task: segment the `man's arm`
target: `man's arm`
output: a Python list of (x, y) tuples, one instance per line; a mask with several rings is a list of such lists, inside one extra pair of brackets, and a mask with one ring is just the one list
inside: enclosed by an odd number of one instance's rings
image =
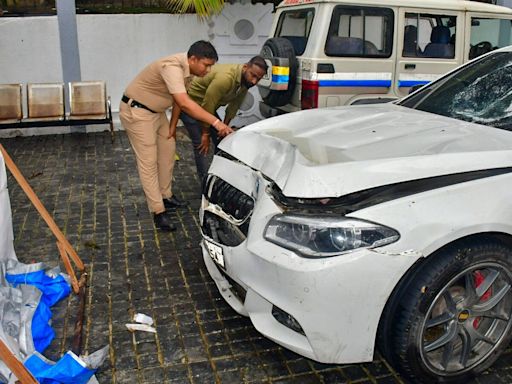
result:
[(174, 101), (178, 105), (181, 110), (193, 118), (209, 125), (212, 125), (218, 132), (219, 136), (223, 137), (233, 132), (231, 128), (222, 122), (214, 115), (208, 112), (196, 103), (189, 97), (187, 93), (180, 93), (178, 94), (173, 94)]
[(214, 114), (221, 104), (222, 97), (227, 94), (231, 92), (233, 87), (233, 82), (226, 74), (222, 73), (216, 73), (215, 76), (208, 85), (201, 103), (200, 104), (205, 110), (212, 114)]
[(224, 123), (228, 125), (229, 125), (230, 121), (234, 118), (247, 94), (247, 89), (242, 89), (237, 95), (228, 105), (226, 109), (225, 114)]
[[(221, 73), (217, 73), (208, 86), (202, 101), (201, 106), (207, 111), (214, 114), (220, 105), (223, 96), (231, 91), (233, 83), (228, 75)], [(202, 124), (201, 143), (199, 146), (199, 152), (204, 155), (208, 153), (210, 142), (210, 124)]]
[(163, 68), (161, 74), (166, 84), (170, 94), (173, 96), (175, 103), (184, 112), (197, 120), (201, 121), (213, 126), (218, 131), (220, 136), (224, 136), (234, 131), (218, 119), (213, 114), (209, 113), (202, 108), (191, 99), (186, 92), (186, 89), (184, 81), (184, 72), (182, 67), (169, 65)]
[(176, 131), (177, 125), (181, 112), (181, 108), (175, 103), (172, 109), (171, 120), (170, 119), (169, 132), (168, 139), (175, 138), (176, 138)]

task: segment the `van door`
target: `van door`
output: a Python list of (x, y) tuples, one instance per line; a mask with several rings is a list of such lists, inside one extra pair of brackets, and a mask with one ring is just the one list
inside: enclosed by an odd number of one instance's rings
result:
[(392, 79), (395, 65), (393, 55), (393, 35), (395, 19), (393, 8), (370, 6), (344, 5), (338, 4), (333, 9), (328, 32), (323, 44), (317, 47), (317, 53), (316, 58), (312, 60), (310, 77), (303, 76), (303, 79), (311, 81), (318, 85), (318, 107), (326, 107), (350, 104), (362, 98), (372, 98), (385, 97), (391, 93)]
[(512, 21), (510, 15), (488, 14), (484, 14), (472, 12), (466, 13), (466, 33), (468, 34), (464, 48), (464, 54), (465, 60), (470, 60), (495, 49), (504, 47), (512, 44)]
[(463, 60), (464, 17), (462, 12), (450, 11), (427, 10), (415, 8), (401, 8), (399, 12), (398, 35), (398, 48), (394, 91), (400, 97), (407, 95), (413, 85), (426, 84), (461, 64)]

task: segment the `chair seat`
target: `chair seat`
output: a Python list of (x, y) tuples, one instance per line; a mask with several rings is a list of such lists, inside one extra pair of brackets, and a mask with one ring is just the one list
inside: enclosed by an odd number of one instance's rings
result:
[(28, 83), (27, 87), (28, 121), (62, 120), (65, 116), (64, 109), (64, 87), (62, 83)]
[(20, 122), (20, 119), (12, 119), (0, 118), (0, 125), (3, 124), (9, 124), (16, 123)]
[(0, 123), (16, 122), (22, 119), (23, 115), (22, 108), (21, 94), (22, 84), (0, 84)]
[(107, 98), (106, 93), (106, 85), (104, 81), (83, 81), (79, 82), (70, 82), (69, 86), (70, 108), (69, 119), (86, 119), (90, 116), (94, 116), (93, 119), (103, 119), (107, 117), (107, 106), (106, 102)]
[(47, 121), (63, 121), (65, 117), (61, 116), (46, 116), (44, 117), (35, 117), (27, 118), (23, 119), (24, 122), (28, 122)]
[(70, 120), (102, 120), (107, 119), (107, 114), (103, 113), (104, 114), (93, 114), (73, 115), (69, 115), (68, 118)]

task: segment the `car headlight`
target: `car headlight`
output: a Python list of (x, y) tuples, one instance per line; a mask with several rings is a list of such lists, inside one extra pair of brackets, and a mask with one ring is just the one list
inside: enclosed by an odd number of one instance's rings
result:
[(398, 240), (400, 236), (398, 232), (390, 228), (377, 224), (361, 220), (346, 217), (290, 214), (279, 214), (271, 218), (265, 230), (264, 236), (266, 240), (296, 252), (305, 257), (326, 257), (339, 255), (360, 248), (373, 248), (389, 244)]

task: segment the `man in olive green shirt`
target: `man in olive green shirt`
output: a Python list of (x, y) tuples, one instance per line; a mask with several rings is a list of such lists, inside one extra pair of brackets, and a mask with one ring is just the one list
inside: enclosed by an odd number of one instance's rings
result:
[[(188, 90), (188, 95), (204, 109), (215, 115), (218, 108), (226, 105), (224, 122), (227, 126), (235, 116), (247, 93), (249, 88), (257, 84), (267, 72), (267, 64), (261, 56), (256, 56), (244, 64), (218, 64), (214, 66), (209, 74), (203, 77), (195, 77)], [(215, 148), (220, 140), (216, 131), (209, 125), (198, 121), (181, 111), (179, 107), (175, 105), (172, 112), (169, 136), (174, 138), (178, 119), (181, 118), (187, 130), (193, 145), (195, 159), (198, 175), (201, 181), (206, 174), (209, 166), (207, 155), (211, 137)]]

